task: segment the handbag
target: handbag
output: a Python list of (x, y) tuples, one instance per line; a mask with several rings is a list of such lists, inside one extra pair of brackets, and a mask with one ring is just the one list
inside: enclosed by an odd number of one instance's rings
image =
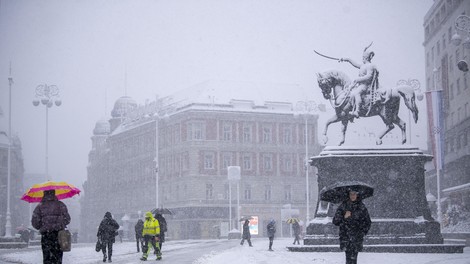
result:
[(101, 250), (101, 241), (98, 239), (96, 243), (95, 250), (96, 252), (100, 252)]
[(58, 231), (58, 240), (60, 247), (62, 251), (67, 252), (71, 251), (71, 234), (69, 230), (65, 229)]

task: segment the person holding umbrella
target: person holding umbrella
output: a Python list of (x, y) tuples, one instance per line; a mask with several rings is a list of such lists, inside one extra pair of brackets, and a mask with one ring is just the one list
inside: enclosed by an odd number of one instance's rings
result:
[(356, 264), (357, 260), (358, 252), (362, 251), (363, 247), (363, 239), (365, 235), (367, 235), (371, 225), (371, 220), (367, 209), (363, 203), (356, 189), (350, 188), (349, 191), (349, 199), (341, 203), (337, 209), (333, 219), (333, 224), (340, 227), (339, 228), (340, 249), (345, 251), (346, 257), (346, 264)]
[(299, 244), (300, 246), (300, 241), (301, 227), (298, 221), (293, 221), (292, 227), (294, 234), (294, 240), (293, 244), (295, 245), (297, 241), (298, 246)]
[(33, 212), (31, 221), (32, 225), (35, 229), (38, 229), (41, 234), (41, 244), (43, 256), (43, 264), (62, 264), (63, 252), (59, 245), (58, 236), (59, 231), (65, 229), (68, 224), (70, 223), (71, 219), (66, 205), (57, 199), (55, 189), (42, 191), (43, 196), (39, 204)]
[(245, 240), (247, 240), (250, 248), (251, 246), (252, 248), (251, 237), (249, 225), (250, 220), (246, 219), (243, 225), (243, 228), (242, 239), (240, 243), (240, 245), (244, 246), (243, 245)]
[[(160, 252), (162, 249), (162, 243), (165, 242), (165, 232), (167, 232), (167, 224), (166, 220), (160, 212), (161, 211), (157, 211), (155, 214), (155, 219), (158, 220), (160, 227), (159, 242), (159, 246)], [(155, 254), (157, 253), (156, 251)]]

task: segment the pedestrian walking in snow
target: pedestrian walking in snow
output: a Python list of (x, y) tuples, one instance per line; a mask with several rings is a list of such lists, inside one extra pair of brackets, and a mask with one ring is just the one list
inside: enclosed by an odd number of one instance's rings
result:
[(251, 238), (251, 236), (249, 226), (249, 221), (250, 220), (246, 219), (243, 225), (243, 229), (242, 238), (240, 245), (243, 245), (245, 240), (247, 240), (250, 247), (252, 247)]
[(363, 239), (370, 229), (371, 224), (371, 220), (367, 209), (363, 203), (356, 190), (351, 189), (349, 192), (349, 199), (341, 204), (338, 208), (333, 219), (333, 224), (340, 227), (339, 233), (340, 245), (341, 250), (345, 251), (346, 257), (346, 264), (357, 264), (357, 260), (358, 252), (362, 251), (363, 247)]
[(61, 264), (62, 262), (63, 252), (59, 245), (58, 236), (59, 231), (65, 229), (68, 224), (70, 223), (71, 219), (66, 206), (64, 203), (58, 200), (55, 194), (55, 190), (46, 190), (42, 199), (38, 206), (37, 206), (33, 212), (31, 223), (34, 228), (38, 229), (41, 234), (41, 244), (43, 256), (43, 264)]
[(293, 244), (295, 245), (296, 243), (300, 245), (300, 241), (301, 227), (299, 223), (300, 222), (295, 221), (292, 225), (292, 227), (294, 234), (294, 238), (295, 236)]
[(161, 260), (162, 259), (162, 255), (159, 247), (159, 243), (157, 243), (159, 238), (158, 236), (160, 233), (160, 228), (158, 220), (156, 220), (153, 216), (151, 212), (146, 212), (145, 217), (143, 232), (142, 234), (144, 239), (144, 245), (142, 250), (143, 254), (143, 256), (139, 259), (145, 261), (146, 261), (151, 250), (151, 249), (149, 245), (150, 243), (151, 245), (157, 253), (157, 260)]
[(276, 224), (274, 219), (271, 219), (267, 226), (267, 230), (269, 241), (269, 251), (273, 251), (272, 247), (274, 239), (274, 237), (276, 230)]
[(119, 228), (119, 224), (113, 219), (110, 212), (106, 212), (104, 217), (99, 226), (97, 234), (98, 239), (101, 244), (101, 249), (103, 253), (103, 262), (107, 262), (105, 261), (108, 260), (108, 262), (112, 262), (113, 243), (115, 243), (116, 232)]
[(165, 232), (167, 232), (167, 223), (165, 219), (161, 213), (157, 212), (155, 214), (155, 219), (158, 220), (160, 227), (159, 244), (160, 252), (162, 249), (162, 243), (166, 242), (165, 241)]
[(136, 224), (135, 227), (135, 235), (137, 248), (137, 252), (140, 252), (140, 248), (144, 249), (143, 248), (143, 238), (142, 234), (143, 230), (143, 220), (139, 219)]

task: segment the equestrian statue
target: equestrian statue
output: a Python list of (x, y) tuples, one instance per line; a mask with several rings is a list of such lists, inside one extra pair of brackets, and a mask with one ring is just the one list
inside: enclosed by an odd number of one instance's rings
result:
[(317, 80), (320, 88), (325, 99), (329, 100), (335, 111), (335, 115), (328, 119), (323, 132), (324, 142), (326, 144), (328, 140), (327, 134), (328, 126), (333, 123), (341, 122), (341, 127), (342, 137), (339, 146), (345, 142), (345, 135), (347, 128), (349, 122), (353, 122), (355, 118), (365, 117), (380, 116), (386, 127), (376, 138), (376, 145), (382, 144), (382, 138), (397, 125), (401, 129), (402, 135), (402, 144), (406, 143), (406, 123), (398, 117), (400, 102), (400, 98), (403, 98), (405, 104), (412, 113), (415, 124), (418, 119), (418, 109), (415, 102), (415, 92), (413, 87), (408, 85), (399, 85), (395, 87), (385, 88), (379, 86), (379, 72), (376, 66), (370, 62), (376, 53), (369, 49), (372, 43), (364, 49), (362, 63), (361, 65), (348, 58), (337, 58), (326, 56), (315, 51), (318, 55), (341, 62), (348, 62), (354, 67), (359, 69), (358, 77), (352, 81), (341, 71), (332, 70), (317, 74)]

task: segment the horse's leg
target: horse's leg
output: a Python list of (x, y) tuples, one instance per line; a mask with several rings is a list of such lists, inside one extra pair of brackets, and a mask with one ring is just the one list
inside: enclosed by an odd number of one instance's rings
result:
[(322, 136), (323, 134), (323, 142), (325, 145), (328, 141), (327, 133), (328, 129), (328, 127), (330, 124), (338, 122), (339, 120), (338, 116), (336, 114), (329, 119), (328, 119), (325, 125), (324, 130)]
[(342, 125), (341, 129), (342, 135), (341, 140), (339, 144), (340, 147), (343, 143), (344, 145), (345, 139), (345, 135), (347, 128), (349, 120), (347, 119), (343, 119), (342, 121), (341, 119)]
[(401, 129), (402, 135), (402, 144), (405, 144), (407, 140), (406, 131), (406, 122), (405, 122), (398, 117), (398, 115), (396, 115), (393, 119), (393, 123), (397, 125)]
[(382, 131), (382, 133), (380, 133), (378, 138), (376, 140), (376, 145), (381, 145), (382, 143), (382, 138), (389, 132), (394, 128), (394, 126), (392, 122), (392, 120), (387, 119), (382, 113), (378, 115), (382, 118), (382, 120), (386, 126), (385, 130)]

